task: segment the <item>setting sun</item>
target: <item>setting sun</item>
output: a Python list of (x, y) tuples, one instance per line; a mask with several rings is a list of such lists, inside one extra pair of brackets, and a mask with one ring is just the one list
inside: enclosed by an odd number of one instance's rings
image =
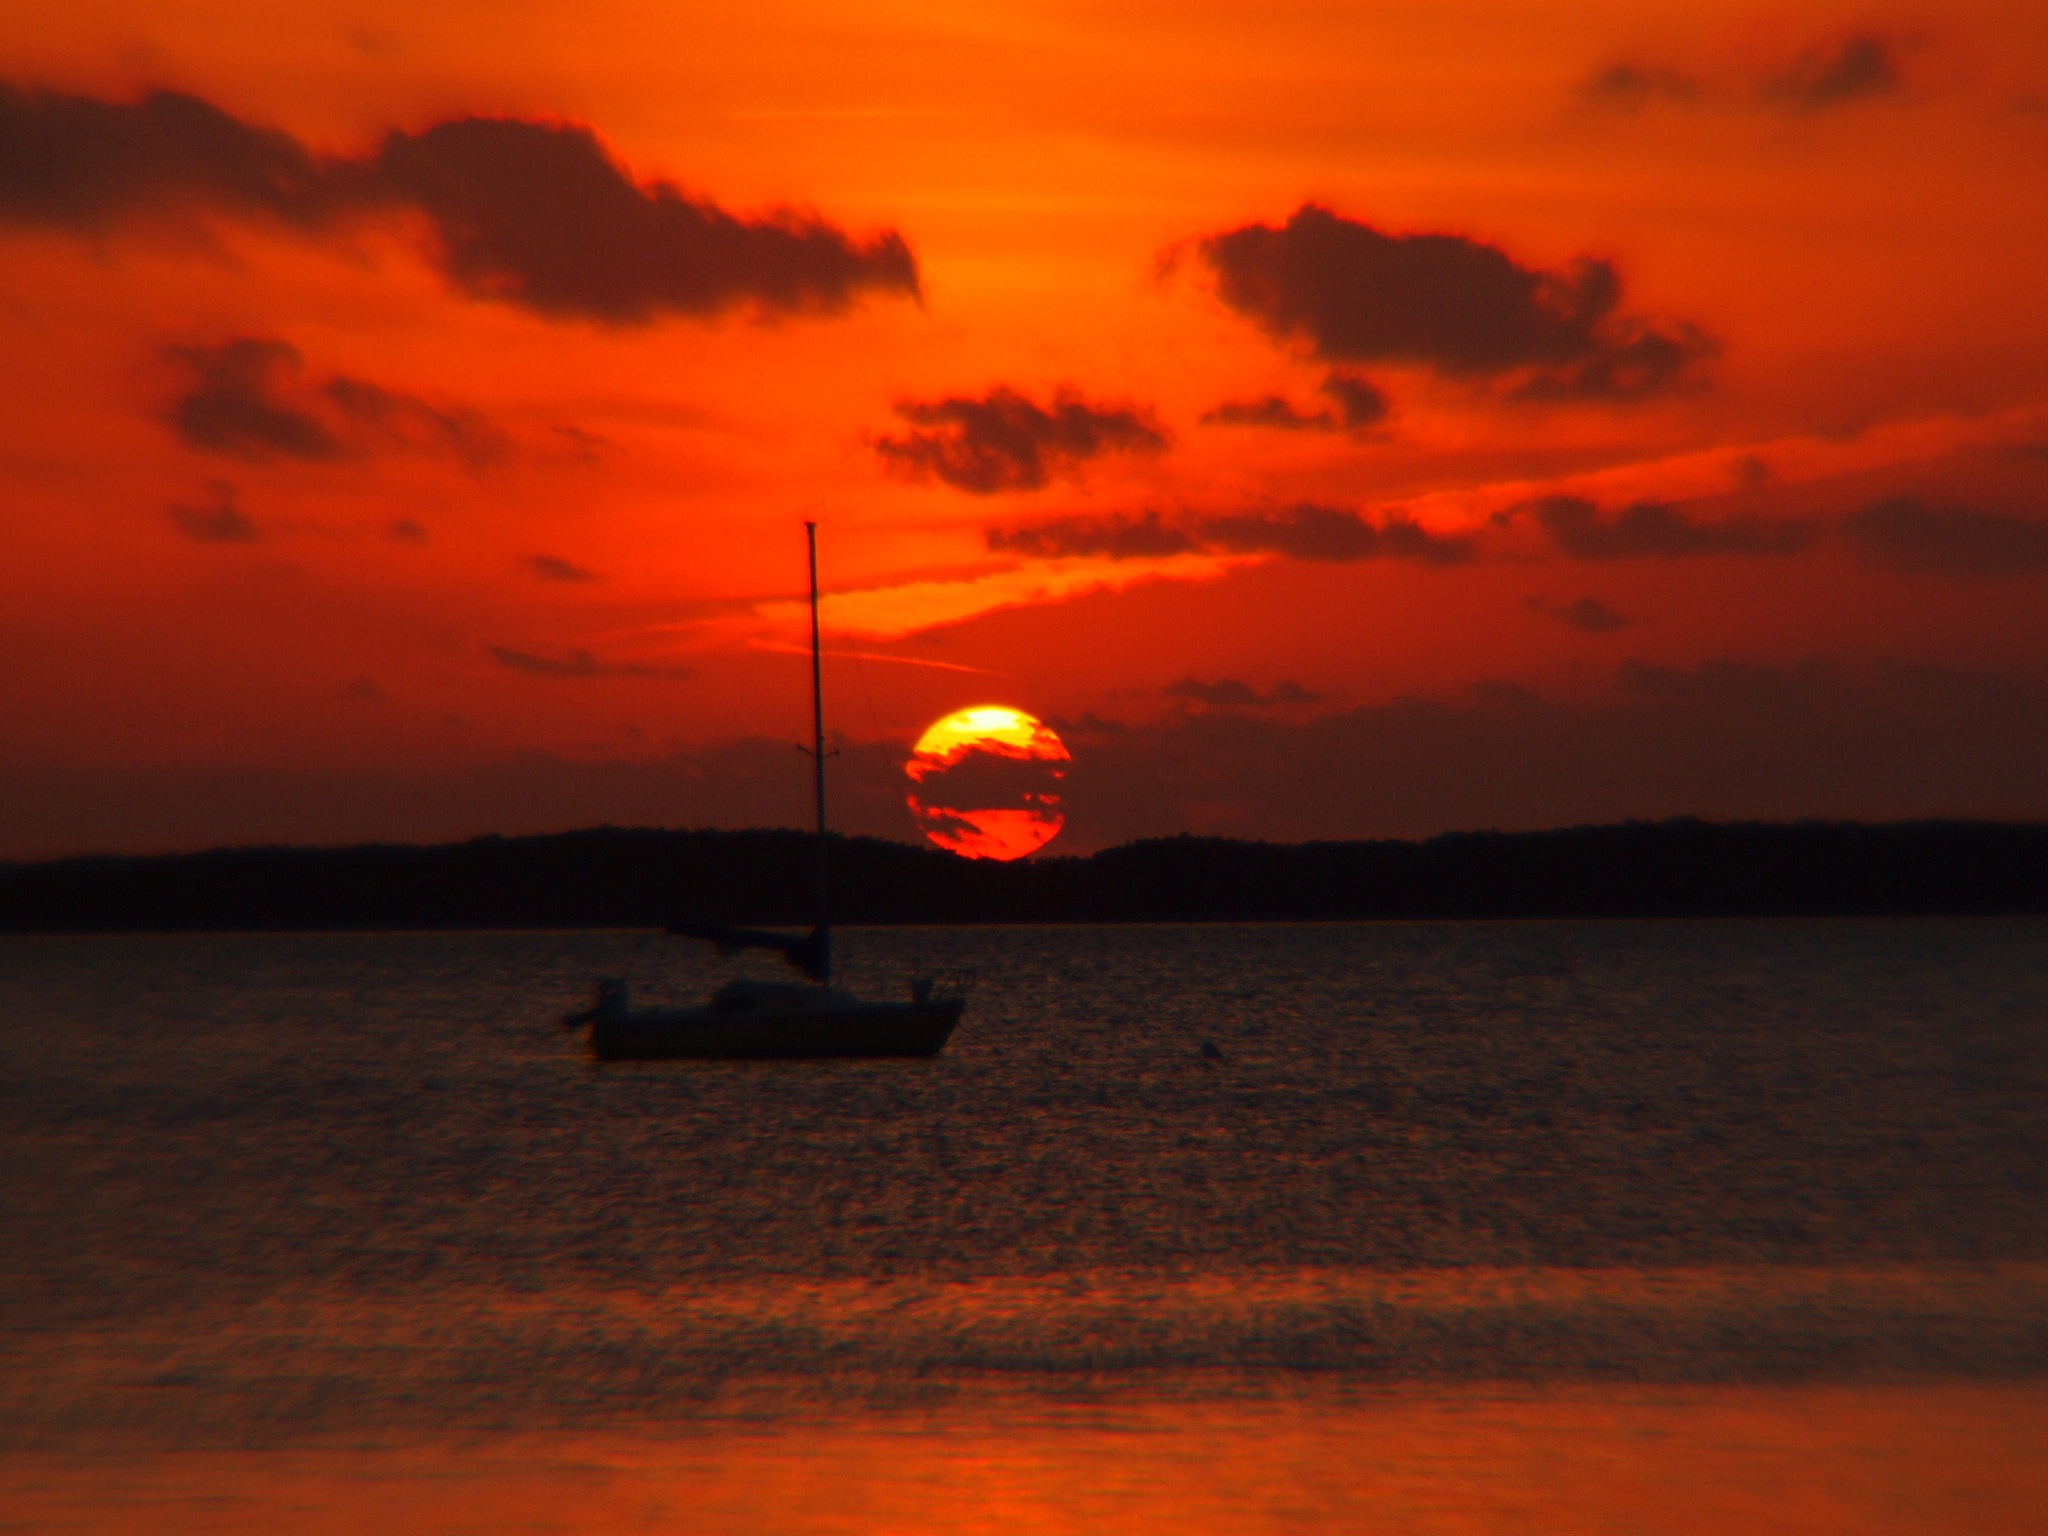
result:
[(967, 857), (1008, 861), (1033, 853), (1057, 836), (1065, 821), (1058, 787), (1072, 756), (1054, 731), (1030, 714), (1007, 706), (979, 705), (954, 712), (930, 726), (916, 744), (907, 772), (915, 787), (906, 800), (922, 832), (935, 845)]

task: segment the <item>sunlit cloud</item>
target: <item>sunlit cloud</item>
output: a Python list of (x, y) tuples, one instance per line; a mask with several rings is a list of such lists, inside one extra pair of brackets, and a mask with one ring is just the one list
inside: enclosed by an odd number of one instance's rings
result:
[[(1066, 602), (1091, 593), (1119, 591), (1159, 580), (1203, 581), (1216, 579), (1241, 561), (1191, 553), (1180, 557), (1122, 562), (1083, 561), (1065, 565), (1007, 566), (975, 579), (910, 582), (901, 586), (824, 595), (819, 606), (828, 634), (874, 640), (900, 639), (1002, 610)], [(801, 599), (760, 603), (752, 611), (752, 621), (724, 626), (743, 635), (766, 633), (776, 648), (789, 648), (800, 634), (807, 633), (808, 609)]]

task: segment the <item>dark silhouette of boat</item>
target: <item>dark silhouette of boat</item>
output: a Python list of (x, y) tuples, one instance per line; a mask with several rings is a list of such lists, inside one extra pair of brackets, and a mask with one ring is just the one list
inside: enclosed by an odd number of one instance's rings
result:
[(813, 699), (813, 759), (816, 827), (815, 898), (816, 925), (804, 935), (690, 922), (671, 922), (667, 933), (711, 942), (727, 957), (751, 948), (780, 952), (811, 984), (735, 978), (699, 1007), (633, 1009), (624, 979), (601, 979), (593, 1007), (565, 1017), (565, 1026), (587, 1025), (590, 1054), (602, 1060), (705, 1058), (930, 1057), (939, 1053), (957, 1026), (965, 1006), (966, 975), (915, 977), (906, 1001), (867, 1001), (833, 987), (829, 915), (822, 687), (815, 523), (807, 522)]

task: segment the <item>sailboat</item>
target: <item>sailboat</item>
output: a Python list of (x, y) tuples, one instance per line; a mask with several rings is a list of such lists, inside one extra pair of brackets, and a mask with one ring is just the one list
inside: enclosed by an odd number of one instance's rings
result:
[(623, 978), (601, 979), (594, 1006), (564, 1018), (564, 1025), (587, 1025), (590, 1055), (602, 1060), (701, 1058), (932, 1057), (941, 1050), (959, 1023), (966, 1002), (961, 977), (920, 976), (911, 981), (907, 1000), (863, 1000), (833, 986), (829, 913), (822, 680), (815, 523), (806, 521), (811, 631), (814, 795), (816, 824), (815, 927), (801, 935), (689, 922), (669, 923), (667, 933), (710, 942), (726, 957), (751, 948), (779, 952), (809, 983), (734, 979), (718, 989), (703, 1006), (633, 1009)]

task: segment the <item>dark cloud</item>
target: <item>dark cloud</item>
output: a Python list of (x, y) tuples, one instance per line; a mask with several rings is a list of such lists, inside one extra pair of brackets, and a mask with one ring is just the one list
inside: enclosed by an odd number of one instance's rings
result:
[(298, 350), (278, 339), (241, 338), (213, 347), (172, 347), (169, 354), (185, 364), (193, 376), (192, 388), (173, 405), (167, 420), (189, 446), (251, 458), (278, 456), (329, 460), (342, 454), (342, 444), (319, 419), (285, 400), (303, 364)]
[(1848, 517), (1843, 532), (1863, 558), (1898, 569), (1967, 578), (1986, 578), (2048, 571), (2048, 520), (1970, 508), (1933, 507), (1909, 495), (1875, 503)]
[(1628, 402), (1692, 383), (1697, 379), (1697, 365), (1718, 353), (1718, 345), (1686, 322), (1669, 322), (1660, 327), (1632, 320), (1616, 323), (1602, 344), (1582, 360), (1532, 374), (1509, 392), (1512, 399), (1540, 402)]
[(1581, 95), (1595, 106), (1636, 112), (1658, 102), (1678, 105), (1755, 103), (1796, 112), (1817, 112), (1868, 99), (1899, 95), (1905, 87), (1901, 58), (1911, 44), (1868, 30), (1811, 44), (1772, 67), (1721, 74), (1714, 80), (1672, 64), (1637, 60), (1617, 62), (1600, 68), (1581, 88)]
[(1762, 92), (1765, 98), (1805, 111), (1818, 111), (1869, 98), (1897, 94), (1903, 86), (1895, 44), (1875, 32), (1863, 32), (1803, 50), (1782, 69), (1763, 81)]
[(1205, 681), (1186, 676), (1162, 689), (1163, 696), (1213, 707), (1261, 707), (1313, 703), (1321, 697), (1292, 681), (1280, 681), (1269, 693), (1261, 694), (1239, 679), (1227, 678)]
[(1271, 394), (1251, 399), (1228, 401), (1202, 415), (1201, 423), (1301, 431), (1362, 430), (1380, 424), (1390, 412), (1389, 400), (1377, 386), (1361, 376), (1332, 372), (1318, 385), (1318, 391), (1336, 403), (1337, 410), (1304, 411), (1280, 395)]
[[(916, 778), (915, 798), (928, 812), (963, 811), (1000, 808), (1056, 808), (1062, 799), (1057, 789), (1067, 770), (1067, 764), (984, 750), (970, 751), (945, 765), (927, 764)], [(966, 833), (971, 828), (953, 828)]]
[(1691, 102), (1701, 94), (1701, 82), (1678, 69), (1662, 65), (1621, 62), (1600, 69), (1582, 88), (1582, 94), (1595, 104), (1623, 110), (1638, 110), (1656, 101)]
[(302, 355), (292, 345), (278, 338), (244, 337), (216, 345), (172, 347), (166, 352), (192, 375), (189, 387), (173, 404), (165, 419), (190, 447), (252, 459), (279, 457), (326, 461), (392, 449), (457, 455), (475, 469), (499, 462), (510, 452), (506, 435), (478, 413), (463, 408), (444, 408), (364, 380), (335, 375), (319, 382), (305, 379)]
[(1494, 246), (1451, 234), (1390, 235), (1313, 205), (1302, 206), (1282, 228), (1254, 224), (1208, 238), (1198, 248), (1215, 273), (1223, 300), (1279, 338), (1305, 340), (1317, 356), (1333, 361), (1402, 363), (1429, 367), (1449, 376), (1501, 380), (1515, 397), (1633, 400), (1687, 383), (1717, 348), (1699, 329), (1683, 321), (1655, 321), (1620, 313), (1621, 282), (1610, 262), (1583, 258), (1560, 272), (1523, 268)]
[(989, 550), (1045, 559), (1092, 557), (1116, 559), (1154, 559), (1192, 552), (1201, 547), (1194, 535), (1182, 527), (1165, 523), (1155, 510), (1135, 516), (1072, 516), (1012, 527), (991, 527), (984, 536)]
[(1592, 502), (1573, 496), (1554, 496), (1538, 500), (1522, 510), (1531, 512), (1560, 552), (1584, 559), (1676, 558), (1705, 555), (1783, 555), (1799, 551), (1811, 543), (1812, 527), (1796, 520), (1768, 521), (1752, 518), (1733, 518), (1717, 523), (1695, 523), (1674, 506), (1640, 501), (1605, 517)]
[[(605, 824), (622, 827), (805, 827), (810, 813), (810, 766), (783, 738), (750, 738), (693, 752), (595, 761), (530, 752), (456, 769), (397, 772), (206, 767), (37, 769), (0, 761), (0, 858), (47, 857), (80, 852), (145, 852), (233, 846), (451, 840), (495, 833), (559, 831)], [(855, 751), (834, 759), (834, 826), (919, 841), (903, 800), (901, 768), (878, 753)], [(443, 717), (450, 733), (473, 729), (459, 717)]]
[[(1056, 848), (1079, 853), (1138, 837), (1207, 831), (1276, 840), (1429, 835), (1468, 828), (1527, 829), (1690, 814), (1719, 819), (1978, 817), (2023, 820), (2048, 818), (2048, 681), (1926, 668), (1744, 667), (1723, 663), (1679, 671), (1638, 667), (1607, 702), (1570, 704), (1527, 693), (1442, 702), (1410, 697), (1319, 714), (1253, 709), (1165, 710), (1153, 721), (1059, 723), (1076, 759), (1062, 786), (1068, 826)], [(0, 857), (283, 843), (431, 840), (596, 826), (805, 827), (810, 811), (810, 764), (782, 738), (756, 738), (677, 755), (587, 762), (530, 752), (478, 767), (405, 773), (200, 767), (54, 768), (0, 764)], [(833, 760), (834, 828), (915, 842), (899, 755), (849, 749)]]
[(254, 522), (240, 506), (237, 488), (226, 481), (215, 481), (209, 485), (210, 501), (201, 505), (173, 504), (168, 510), (169, 517), (189, 538), (202, 543), (233, 544), (253, 543), (259, 540), (260, 533)]
[(1851, 669), (1824, 663), (1776, 668), (1715, 661), (1690, 670), (1626, 666), (1606, 702), (1570, 704), (1507, 684), (1474, 689), (1468, 702), (1405, 698), (1301, 718), (1280, 710), (1177, 710), (1121, 731), (1062, 730), (1074, 753), (1063, 845), (1076, 853), (1139, 836), (1208, 832), (1275, 840), (1430, 835), (1450, 829), (1527, 829), (1689, 814), (1719, 819), (1888, 818), (1953, 815), (2027, 819), (2048, 815), (2048, 683), (2033, 679), (1895, 666)]
[(980, 495), (1041, 488), (1054, 473), (1069, 474), (1089, 460), (1113, 453), (1159, 453), (1168, 447), (1169, 437), (1148, 408), (1122, 403), (1091, 405), (1072, 389), (1061, 389), (1047, 408), (1006, 387), (997, 387), (980, 399), (956, 396), (934, 401), (907, 401), (896, 405), (896, 413), (918, 430), (896, 437), (878, 437), (873, 446), (887, 463), (915, 477), (933, 476), (961, 490)]
[(785, 210), (748, 220), (683, 194), (668, 182), (636, 183), (587, 127), (504, 118), (464, 118), (441, 122), (419, 133), (391, 132), (370, 156), (319, 158), (281, 131), (251, 126), (192, 96), (160, 90), (130, 104), (0, 85), (0, 219), (87, 232), (130, 217), (209, 210), (273, 218), (308, 231), (333, 227), (341, 219), (408, 210), (425, 217), (442, 270), (462, 291), (547, 315), (629, 325), (672, 314), (704, 317), (743, 307), (773, 314), (837, 313), (868, 291), (919, 297), (917, 266), (902, 236), (892, 231), (859, 241), (811, 213)]
[(1352, 511), (1308, 505), (1277, 513), (1257, 513), (1204, 517), (1195, 526), (1205, 547), (1232, 552), (1278, 554), (1292, 559), (1323, 563), (1346, 563), (1374, 558), (1384, 552), (1381, 528)]
[(1390, 413), (1390, 404), (1384, 392), (1362, 376), (1334, 371), (1325, 377), (1318, 390), (1337, 403), (1344, 427), (1353, 430), (1361, 430), (1381, 424)]
[(1404, 559), (1441, 567), (1471, 562), (1477, 553), (1469, 538), (1432, 535), (1409, 519), (1396, 516), (1374, 523), (1354, 512), (1305, 504), (1281, 513), (1214, 516), (1200, 519), (1195, 526), (1205, 547), (1232, 552), (1271, 553), (1308, 562), (1343, 563), (1382, 558)]
[(415, 519), (401, 518), (394, 521), (388, 529), (388, 535), (395, 542), (417, 545), (427, 543), (429, 536), (426, 527)]
[(485, 649), (501, 666), (527, 675), (554, 680), (575, 680), (616, 677), (688, 680), (699, 674), (686, 666), (604, 661), (585, 649), (572, 649), (560, 657), (546, 656), (487, 643)]
[(372, 187), (424, 212), (435, 225), (445, 269), (458, 285), (474, 295), (512, 302), (548, 315), (637, 324), (667, 312), (704, 317), (745, 305), (776, 313), (836, 313), (866, 290), (919, 296), (918, 270), (906, 242), (892, 230), (860, 243), (812, 214), (782, 211), (751, 222), (685, 196), (666, 181), (640, 185), (632, 181), (587, 127), (493, 118), (469, 118), (440, 123), (420, 134), (391, 133), (365, 174)]
[(600, 463), (605, 452), (615, 446), (612, 441), (600, 435), (572, 425), (557, 425), (552, 428), (553, 434), (559, 439), (570, 457), (585, 463)]
[(525, 563), (533, 575), (540, 580), (565, 583), (586, 583), (601, 580), (597, 573), (555, 556), (537, 554), (527, 558)]
[(1527, 599), (1527, 606), (1533, 611), (1558, 620), (1584, 632), (1596, 634), (1610, 633), (1631, 626), (1634, 621), (1613, 611), (1596, 599), (1588, 596), (1567, 604), (1554, 603), (1542, 595), (1534, 595)]
[(437, 407), (422, 399), (364, 380), (338, 375), (322, 385), (321, 393), (360, 435), (381, 445), (398, 445), (428, 452), (447, 452), (480, 469), (500, 463), (510, 455), (510, 443), (505, 433), (473, 409)]
[(1311, 413), (1303, 412), (1282, 396), (1270, 394), (1258, 398), (1227, 401), (1200, 416), (1201, 424), (1255, 427), (1294, 431), (1334, 431), (1339, 425), (1337, 418), (1328, 411)]
[(311, 225), (335, 210), (333, 171), (285, 133), (249, 126), (190, 95), (159, 90), (130, 105), (0, 83), (0, 219), (89, 232), (129, 215), (172, 212), (199, 204)]
[(1470, 538), (1432, 534), (1410, 520), (1396, 516), (1375, 523), (1355, 512), (1304, 504), (1281, 512), (1187, 516), (1170, 523), (1152, 511), (1136, 516), (1076, 516), (989, 530), (985, 536), (989, 549), (1039, 558), (1159, 558), (1190, 552), (1271, 554), (1308, 562), (1343, 563), (1383, 558), (1403, 559), (1440, 566), (1468, 563), (1477, 556)]

